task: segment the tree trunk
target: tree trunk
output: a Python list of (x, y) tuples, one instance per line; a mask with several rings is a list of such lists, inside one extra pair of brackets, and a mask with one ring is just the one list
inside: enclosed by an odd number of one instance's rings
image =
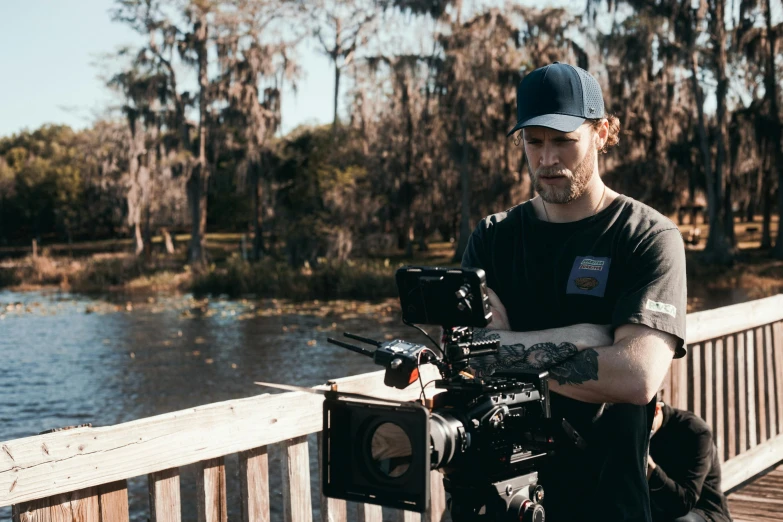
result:
[(457, 262), (461, 261), (469, 240), (471, 233), (471, 188), (470, 171), (468, 167), (467, 121), (466, 123), (464, 102), (460, 104), (461, 111), (460, 116), (460, 121), (462, 145), (462, 152), (460, 164), (461, 200), (461, 218), (458, 244), (453, 257), (453, 261)]
[(772, 170), (770, 146), (769, 138), (765, 138), (765, 147), (766, 153), (762, 158), (762, 167), (761, 172), (762, 176), (761, 185), (762, 225), (762, 235), (760, 248), (764, 249), (768, 249), (772, 247), (771, 225), (772, 201), (772, 177), (771, 170)]
[(141, 225), (138, 219), (134, 225), (134, 234), (136, 246), (135, 249), (135, 254), (137, 257), (143, 253), (144, 249), (144, 242), (143, 235), (141, 229)]
[[(712, 169), (710, 148), (707, 133), (703, 104), (703, 94), (698, 79), (698, 52), (693, 50), (691, 57), (692, 85), (697, 107), (699, 140), (707, 185), (709, 236), (706, 249), (712, 259), (719, 262), (725, 261), (728, 253), (727, 244), (723, 228), (721, 191)], [(727, 255), (720, 254), (723, 249)]]
[(717, 146), (713, 186), (714, 194), (713, 201), (717, 203), (715, 222), (716, 229), (710, 222), (710, 232), (706, 249), (716, 262), (723, 263), (730, 262), (732, 245), (725, 232), (726, 227), (730, 225), (728, 216), (725, 211), (724, 194), (726, 184), (725, 177), (728, 149), (728, 118), (727, 99), (728, 89), (726, 41), (725, 16), (725, 0), (715, 0), (714, 4), (716, 57), (717, 96)]
[(772, 163), (777, 170), (778, 186), (778, 227), (773, 256), (779, 259), (783, 259), (783, 146), (781, 139), (783, 132), (779, 115), (777, 87), (775, 68), (776, 46), (777, 37), (776, 29), (772, 24), (771, 0), (765, 0), (764, 5), (767, 34), (768, 50), (766, 58), (765, 76), (764, 80), (765, 86), (765, 95), (767, 99), (769, 112), (768, 123), (770, 132), (771, 150), (769, 151), (774, 159)]
[(196, 40), (196, 49), (198, 60), (199, 101), (198, 158), (188, 183), (188, 193), (192, 222), (191, 228), (192, 232), (189, 253), (189, 261), (192, 265), (201, 266), (206, 262), (205, 237), (206, 230), (208, 167), (206, 155), (207, 97), (208, 82), (207, 71), (207, 40), (208, 36), (206, 14), (202, 12), (200, 18), (194, 25), (194, 33)]
[(251, 258), (255, 261), (262, 259), (264, 251), (263, 242), (263, 220), (261, 214), (261, 202), (263, 198), (260, 193), (263, 191), (260, 181), (260, 171), (261, 167), (260, 163), (256, 163), (252, 166), (251, 179), (251, 205), (253, 218), (251, 224), (253, 234), (253, 238)]
[(339, 95), (340, 73), (340, 68), (335, 60), (334, 64), (335, 74), (334, 96), (333, 121), (332, 131), (335, 133), (337, 128), (338, 122), (338, 105)]

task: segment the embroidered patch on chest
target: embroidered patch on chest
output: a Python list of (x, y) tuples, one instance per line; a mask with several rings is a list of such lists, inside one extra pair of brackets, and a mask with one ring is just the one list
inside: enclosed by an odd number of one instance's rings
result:
[(605, 257), (581, 256), (577, 256), (570, 272), (566, 290), (566, 294), (579, 294), (590, 295), (598, 297), (603, 297), (606, 289), (611, 262), (611, 258)]

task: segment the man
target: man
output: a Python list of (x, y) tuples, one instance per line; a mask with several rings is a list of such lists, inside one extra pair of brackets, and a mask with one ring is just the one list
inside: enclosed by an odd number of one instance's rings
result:
[(494, 317), (490, 331), (477, 332), (477, 336), (500, 338), (501, 354), (495, 361), (477, 361), (473, 368), (478, 375), (509, 367), (550, 370), (551, 415), (567, 419), (589, 444), (585, 450), (572, 448), (558, 452), (540, 473), (548, 522), (625, 521), (651, 521), (646, 477), (646, 457), (654, 408), (654, 397), (675, 353), (684, 356), (686, 297), (684, 244), (676, 226), (656, 211), (605, 186), (599, 176), (597, 155), (618, 142), (619, 120), (605, 114), (602, 92), (596, 80), (582, 69), (557, 62), (527, 74), (517, 89), (518, 122), (509, 135), (520, 130), (537, 198), (482, 220), (471, 236), (461, 265), (481, 268), (486, 272)]
[(653, 423), (647, 474), (650, 492), (652, 514), (654, 522), (731, 522), (726, 496), (722, 494), (720, 461), (709, 426), (693, 413), (673, 408), (659, 401), (656, 405)]

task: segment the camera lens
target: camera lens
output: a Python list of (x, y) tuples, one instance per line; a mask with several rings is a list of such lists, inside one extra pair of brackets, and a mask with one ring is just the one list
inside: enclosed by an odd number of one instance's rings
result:
[(376, 470), (384, 476), (391, 478), (398, 478), (406, 473), (411, 463), (412, 457), (412, 451), (410, 439), (403, 429), (395, 423), (385, 422), (376, 427), (372, 434), (370, 445), (371, 461)]

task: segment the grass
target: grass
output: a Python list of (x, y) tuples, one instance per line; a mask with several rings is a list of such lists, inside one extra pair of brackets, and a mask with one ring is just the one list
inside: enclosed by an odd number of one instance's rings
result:
[[(195, 274), (186, 263), (185, 252), (189, 236), (177, 235), (178, 254), (170, 255), (161, 252), (160, 237), (153, 241), (157, 252), (147, 260), (126, 253), (133, 245), (127, 240), (73, 244), (70, 248), (83, 254), (79, 256), (56, 255), (64, 251), (65, 245), (48, 245), (36, 259), (30, 255), (11, 261), (0, 262), (0, 287), (22, 290), (51, 286), (82, 292), (192, 292), (198, 295), (256, 296), (299, 300), (376, 299), (397, 296), (393, 275), (397, 267), (407, 264), (420, 265), (455, 266), (452, 258), (454, 245), (446, 242), (429, 244), (427, 251), (415, 251), (412, 259), (406, 259), (401, 251), (378, 252), (374, 257), (340, 263), (323, 260), (313, 266), (292, 267), (285, 263), (268, 258), (256, 263), (244, 262), (239, 255), (240, 234), (225, 233), (207, 235), (207, 252), (213, 264)], [(760, 223), (736, 223), (735, 228), (739, 248), (732, 267), (704, 264), (702, 251), (710, 228), (700, 223), (702, 242), (687, 250), (688, 285), (691, 290), (708, 291), (741, 289), (750, 300), (783, 292), (783, 261), (773, 259), (760, 246)], [(694, 225), (680, 225), (681, 232), (687, 236)], [(777, 220), (772, 221), (773, 238), (777, 228)]]

